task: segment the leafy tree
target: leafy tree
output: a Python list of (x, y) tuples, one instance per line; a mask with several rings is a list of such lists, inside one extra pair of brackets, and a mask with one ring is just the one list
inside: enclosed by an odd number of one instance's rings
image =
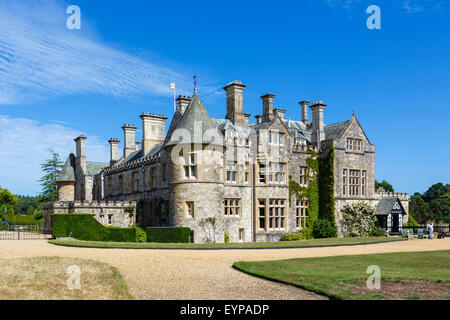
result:
[(15, 206), (18, 200), (16, 196), (12, 194), (9, 190), (0, 188), (0, 205), (3, 206), (11, 206), (11, 207)]
[(385, 180), (384, 179), (381, 183), (376, 180), (375, 183), (375, 190), (376, 190), (380, 187), (381, 187), (387, 192), (394, 192), (394, 189), (392, 185)]
[(57, 200), (57, 191), (56, 180), (61, 171), (62, 167), (63, 167), (63, 163), (60, 159), (59, 154), (50, 149), (52, 156), (51, 158), (46, 160), (41, 166), (41, 167), (45, 174), (40, 180), (43, 190), (39, 196), (39, 200), (41, 203), (46, 202), (52, 202)]
[(437, 222), (450, 223), (450, 198), (445, 196), (442, 196), (438, 198), (433, 200), (432, 200), (430, 204), (431, 218)]
[(423, 194), (423, 198), (425, 202), (430, 203), (433, 201), (431, 200), (437, 199), (443, 196), (448, 192), (450, 192), (450, 186), (449, 184), (443, 185), (443, 183), (438, 183), (433, 185)]
[(19, 195), (17, 196), (18, 200), (14, 208), (15, 213), (21, 215), (33, 215), (35, 211), (39, 208), (39, 198), (37, 197), (25, 196)]
[(420, 193), (415, 193), (411, 198), (409, 204), (409, 211), (410, 217), (412, 217), (420, 224), (425, 224), (428, 219), (429, 221), (430, 215), (430, 209), (429, 204), (425, 202)]

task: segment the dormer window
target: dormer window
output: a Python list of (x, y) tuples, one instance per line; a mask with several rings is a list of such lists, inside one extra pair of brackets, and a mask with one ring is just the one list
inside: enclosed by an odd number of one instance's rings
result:
[(284, 144), (284, 134), (276, 132), (270, 132), (269, 135), (269, 144), (278, 145), (283, 146)]

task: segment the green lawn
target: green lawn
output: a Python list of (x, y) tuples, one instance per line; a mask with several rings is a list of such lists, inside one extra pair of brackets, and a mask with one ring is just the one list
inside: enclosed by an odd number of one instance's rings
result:
[[(294, 285), (304, 289), (329, 296), (336, 299), (450, 299), (450, 251), (435, 251), (430, 252), (396, 253), (364, 255), (295, 259), (275, 261), (253, 262), (238, 262), (234, 264), (235, 268), (246, 273), (267, 279)], [(370, 265), (379, 265), (381, 272), (381, 290), (367, 290), (366, 282), (370, 274), (365, 273)]]
[(216, 244), (187, 244), (189, 243), (179, 244), (151, 243), (125, 243), (103, 242), (81, 241), (52, 240), (48, 242), (57, 245), (81, 247), (106, 248), (140, 249), (251, 249), (274, 248), (287, 248), (304, 247), (327, 246), (352, 245), (379, 242), (394, 241), (403, 240), (398, 238), (378, 237), (366, 237), (362, 238), (343, 238), (321, 239), (283, 242), (251, 243)]

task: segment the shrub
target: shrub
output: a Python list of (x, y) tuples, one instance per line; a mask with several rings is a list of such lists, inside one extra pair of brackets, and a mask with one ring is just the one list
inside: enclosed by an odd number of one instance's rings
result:
[(230, 243), (230, 237), (229, 236), (225, 231), (224, 236), (225, 243)]
[(147, 242), (158, 243), (190, 243), (190, 229), (181, 227), (151, 227), (146, 229), (147, 237)]
[(305, 228), (295, 233), (284, 234), (280, 239), (280, 241), (293, 241), (306, 240), (311, 238), (312, 236), (310, 233), (310, 229)]
[(107, 227), (104, 226), (100, 223), (90, 214), (55, 214), (52, 218), (52, 234), (54, 238), (67, 237), (72, 237), (79, 240), (92, 241), (119, 242), (138, 242), (138, 233), (137, 228), (129, 228)]
[(386, 236), (386, 230), (385, 230), (382, 228), (378, 226), (379, 227), (374, 228), (370, 233), (369, 235), (375, 237), (381, 237)]
[(363, 201), (355, 203), (345, 205), (341, 212), (342, 212), (342, 216), (341, 223), (342, 229), (344, 236), (349, 237), (360, 237), (369, 236), (370, 232), (375, 229), (377, 218), (376, 220), (375, 209)]
[(412, 215), (409, 215), (408, 219), (408, 223), (404, 224), (404, 226), (419, 226), (418, 222), (416, 221)]
[(321, 219), (317, 219), (314, 224), (312, 234), (314, 238), (332, 238), (337, 237), (337, 229), (335, 224), (331, 221)]
[(147, 242), (147, 234), (145, 230), (141, 228), (140, 229), (138, 226), (137, 231), (138, 242), (145, 243), (143, 242)]

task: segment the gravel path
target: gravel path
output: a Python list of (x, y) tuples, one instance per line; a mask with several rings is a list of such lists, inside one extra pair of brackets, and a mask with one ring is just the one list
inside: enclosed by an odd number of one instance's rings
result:
[(336, 247), (325, 248), (244, 250), (207, 250), (203, 251), (181, 250), (149, 250), (76, 248), (56, 246), (49, 244), (45, 241), (0, 241), (0, 259), (6, 258), (44, 256), (54, 256), (75, 257), (98, 260), (109, 264), (119, 269), (128, 285), (131, 293), (138, 299), (186, 299), (190, 300), (227, 299), (259, 300), (270, 299), (278, 300), (287, 299), (324, 299), (323, 297), (294, 287), (264, 280), (247, 275), (231, 268), (233, 263), (239, 261), (250, 261), (273, 260), (293, 258), (397, 252), (444, 250), (450, 250), (450, 239), (440, 240), (417, 240), (360, 246)]

